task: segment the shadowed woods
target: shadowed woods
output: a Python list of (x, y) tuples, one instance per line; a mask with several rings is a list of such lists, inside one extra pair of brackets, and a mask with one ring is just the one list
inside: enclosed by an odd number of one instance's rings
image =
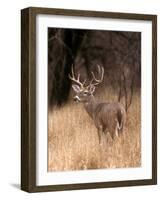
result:
[[(97, 74), (97, 64), (104, 67), (105, 72), (104, 75), (104, 80), (101, 86), (111, 87), (115, 90), (117, 90), (119, 100), (123, 95), (130, 96), (126, 94), (131, 90), (131, 85), (135, 88), (140, 88), (141, 80), (141, 66), (140, 62), (141, 50), (141, 33), (137, 32), (106, 31), (92, 30), (61, 29), (49, 28), (48, 31), (48, 92), (49, 108), (51, 108), (55, 105), (61, 106), (61, 105), (66, 103), (69, 98), (70, 91), (71, 87), (71, 81), (68, 76), (71, 71), (71, 66), (74, 65), (74, 69), (77, 74), (81, 74), (81, 81), (85, 79), (90, 80), (91, 78), (91, 71)], [(123, 90), (127, 92), (122, 93)]]

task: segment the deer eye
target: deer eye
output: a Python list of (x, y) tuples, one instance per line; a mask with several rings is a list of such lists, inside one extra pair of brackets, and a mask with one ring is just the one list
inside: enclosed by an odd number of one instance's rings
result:
[(86, 91), (85, 90), (84, 95), (88, 95), (88, 92)]

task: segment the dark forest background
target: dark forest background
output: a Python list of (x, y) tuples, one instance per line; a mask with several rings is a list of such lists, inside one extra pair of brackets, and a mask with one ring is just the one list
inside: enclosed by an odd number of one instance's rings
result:
[(139, 32), (108, 31), (92, 30), (64, 29), (56, 28), (48, 28), (48, 91), (49, 107), (53, 107), (55, 105), (61, 106), (67, 102), (69, 96), (71, 85), (71, 81), (68, 77), (68, 74), (71, 73), (72, 64), (76, 73), (80, 73), (83, 81), (85, 79), (90, 80), (91, 76), (91, 70), (97, 74), (96, 69), (98, 64), (104, 67), (105, 71), (103, 86), (113, 87), (118, 93), (118, 102), (123, 96), (127, 96), (130, 92), (132, 93), (134, 89), (141, 87), (141, 33)]

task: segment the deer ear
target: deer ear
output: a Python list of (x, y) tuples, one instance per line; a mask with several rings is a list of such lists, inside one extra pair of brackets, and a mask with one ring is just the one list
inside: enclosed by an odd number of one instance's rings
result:
[(78, 85), (74, 84), (75, 85), (72, 85), (73, 90), (77, 93), (81, 92), (80, 91), (80, 87)]
[(93, 85), (91, 85), (90, 88), (90, 93), (93, 94), (95, 90), (95, 86)]

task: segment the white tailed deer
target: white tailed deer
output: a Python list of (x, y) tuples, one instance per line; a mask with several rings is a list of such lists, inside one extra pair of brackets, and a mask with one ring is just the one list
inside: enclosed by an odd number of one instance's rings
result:
[(69, 73), (69, 77), (75, 84), (72, 85), (73, 90), (77, 93), (74, 97), (74, 100), (78, 102), (82, 102), (86, 111), (93, 120), (98, 131), (99, 144), (101, 141), (101, 136), (104, 132), (105, 135), (108, 131), (109, 132), (113, 140), (119, 133), (123, 133), (123, 129), (125, 124), (126, 116), (126, 112), (124, 106), (117, 102), (115, 103), (101, 102), (97, 102), (94, 96), (95, 86), (99, 84), (103, 81), (104, 73), (104, 68), (98, 65), (98, 71), (99, 79), (96, 78), (95, 74), (91, 71), (92, 76), (92, 80), (90, 82), (86, 87), (85, 85), (86, 81), (85, 79), (82, 83), (80, 80), (80, 75), (79, 73), (77, 77), (75, 76), (73, 67), (72, 66), (71, 76)]

